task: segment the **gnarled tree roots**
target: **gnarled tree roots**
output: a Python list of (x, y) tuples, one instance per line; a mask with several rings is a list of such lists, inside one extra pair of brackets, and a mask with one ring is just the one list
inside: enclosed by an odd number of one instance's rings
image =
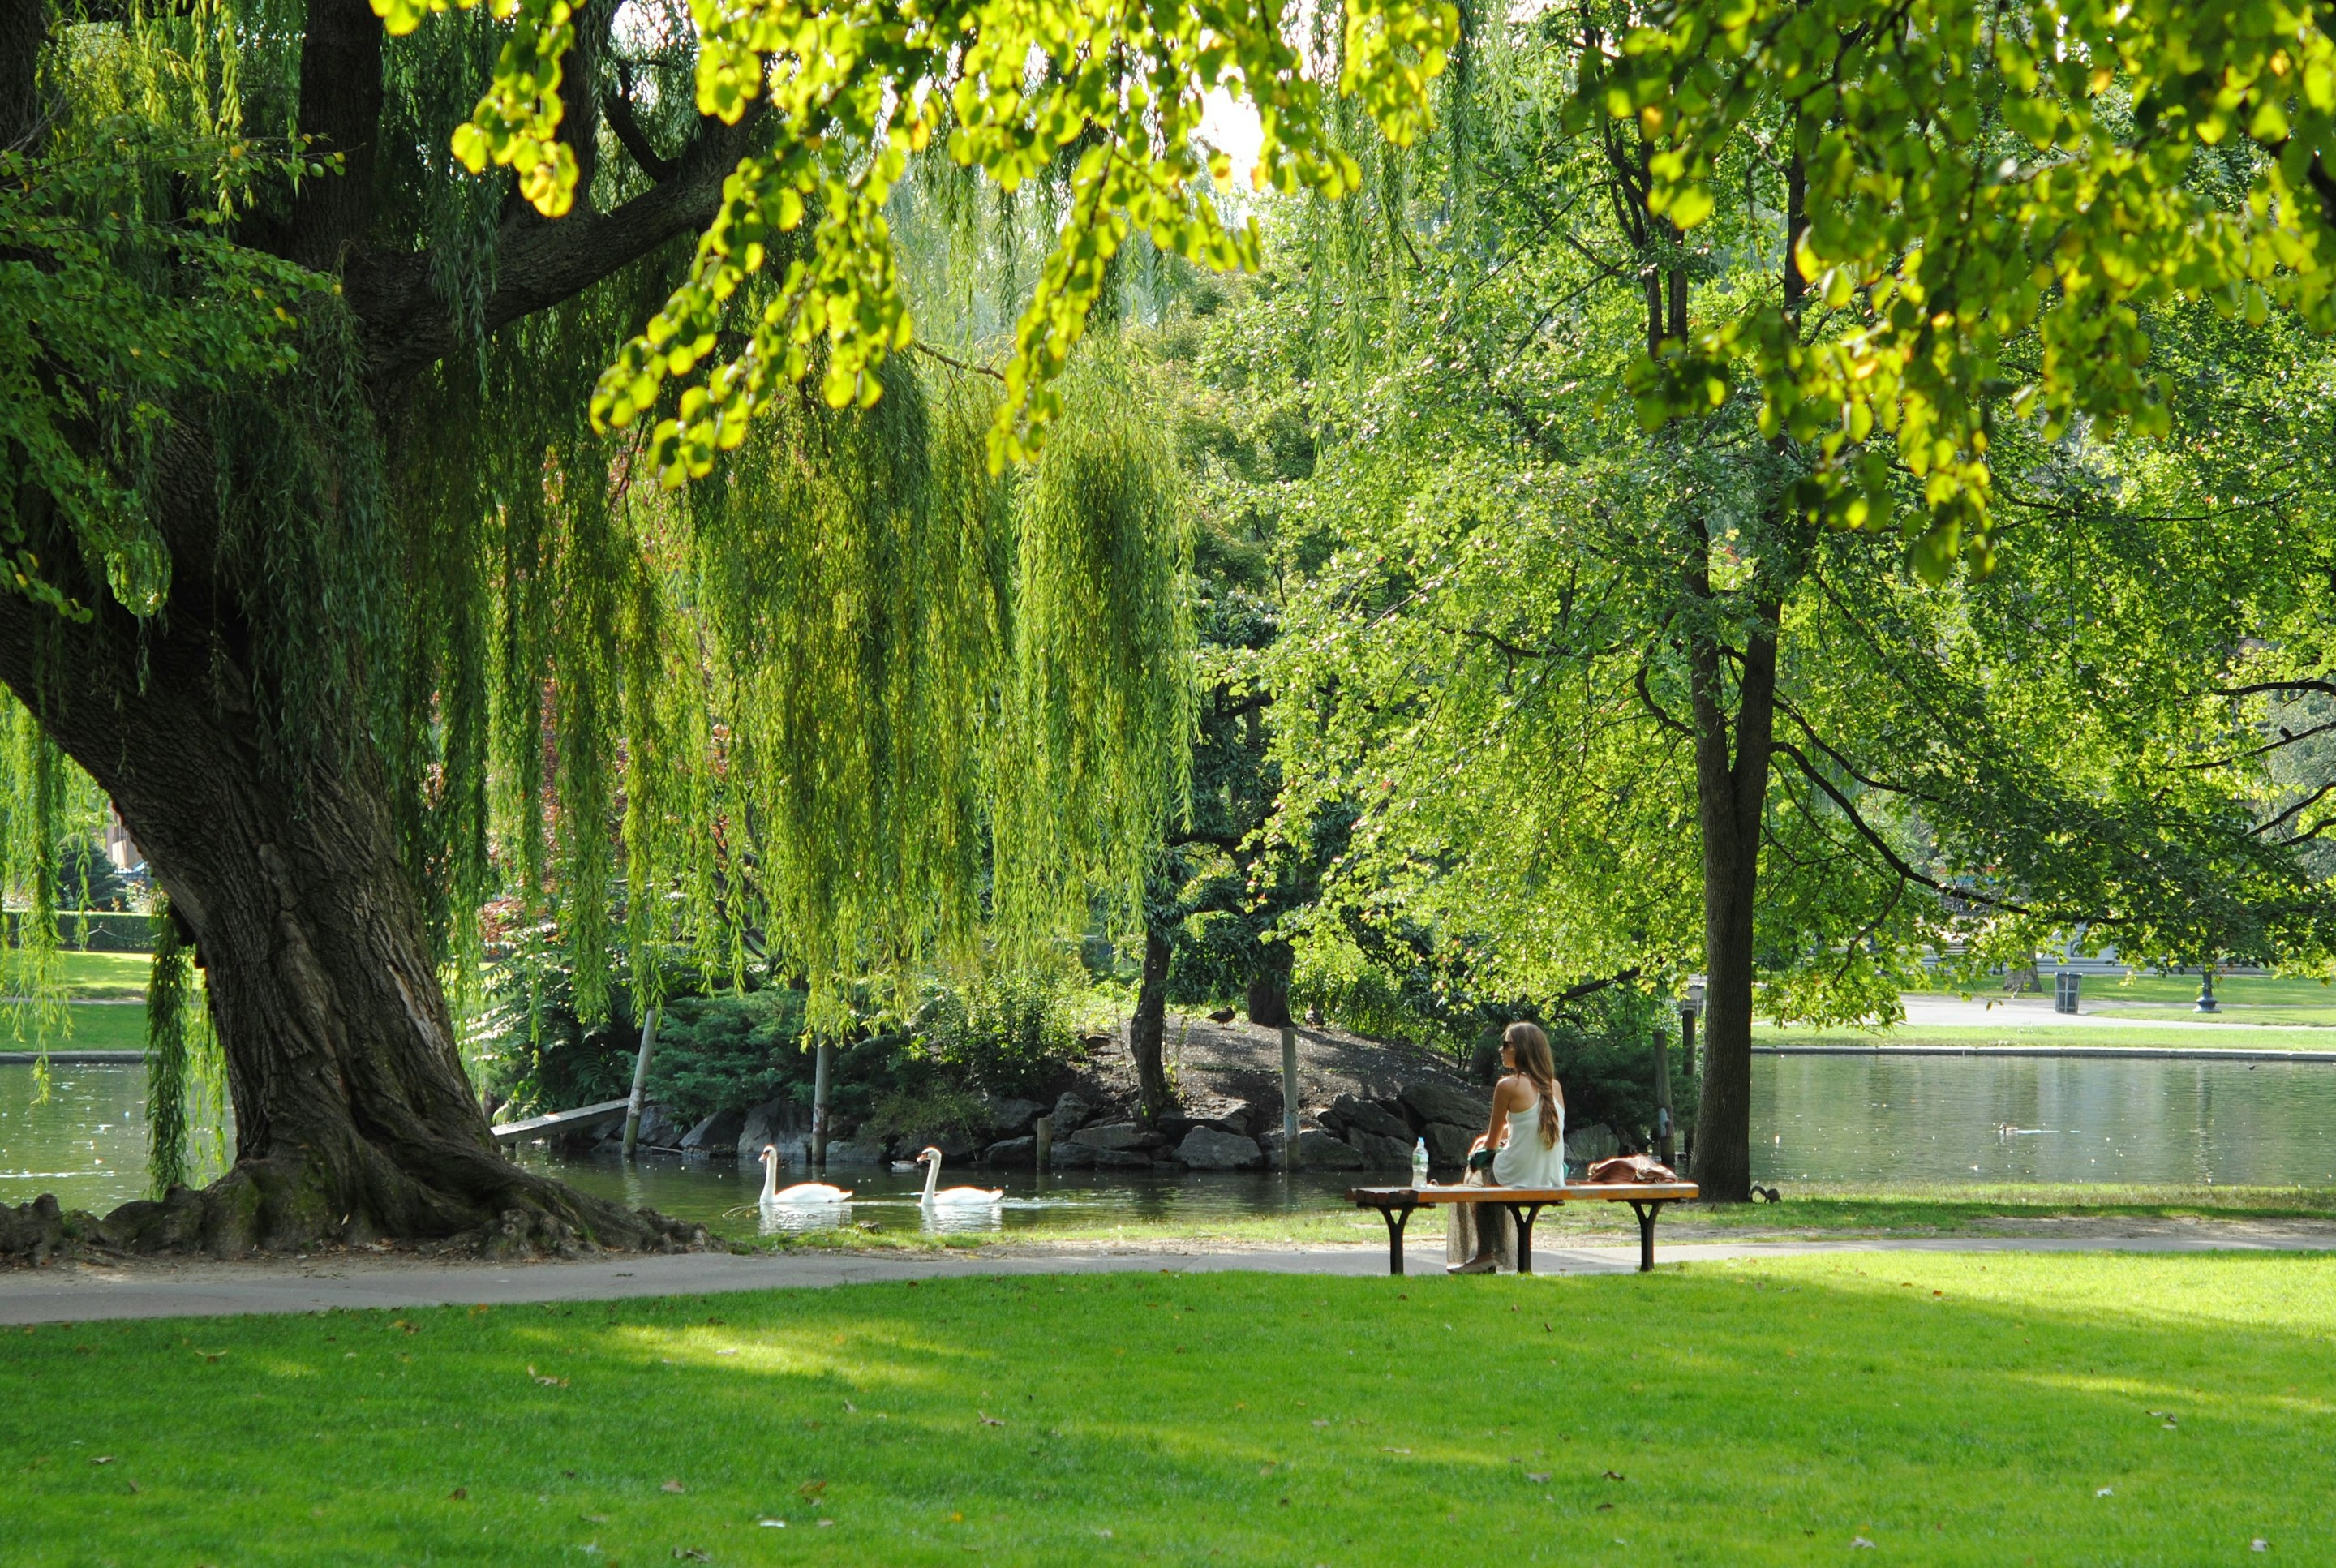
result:
[(224, 1258), (390, 1241), (418, 1243), (444, 1255), (501, 1259), (587, 1256), (597, 1252), (677, 1252), (707, 1251), (716, 1245), (706, 1231), (647, 1210), (629, 1210), (508, 1164), (505, 1179), (464, 1195), (396, 1183), (391, 1191), (351, 1195), (320, 1166), (306, 1161), (272, 1159), (242, 1161), (217, 1182), (200, 1191), (175, 1185), (162, 1199), (127, 1203), (103, 1217), (62, 1208), (52, 1194), (0, 1213), (0, 1260), (36, 1263), (90, 1253), (190, 1254)]

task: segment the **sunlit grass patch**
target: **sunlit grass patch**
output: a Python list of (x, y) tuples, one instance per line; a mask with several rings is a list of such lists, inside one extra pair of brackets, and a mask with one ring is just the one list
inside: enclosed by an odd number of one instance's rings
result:
[(0, 1553), (9, 1563), (928, 1563), (968, 1561), (1440, 1563), (1491, 1556), (1556, 1563), (1801, 1563), (1846, 1551), (1857, 1536), (1923, 1563), (2198, 1561), (2245, 1554), (2257, 1537), (2292, 1561), (2336, 1548), (2336, 1494), (2316, 1483), (2266, 1486), (2266, 1455), (2316, 1475), (2336, 1420), (2336, 1261), (2318, 1256), (1900, 1254), (1758, 1260), (1608, 1278), (1367, 1279), (1246, 1275), (1024, 1276), (574, 1305), (61, 1327), (0, 1334), (0, 1461), (12, 1472)]
[[(54, 955), (57, 977), (68, 997), (80, 999), (143, 999), (151, 978), (151, 954), (66, 950)], [(0, 994), (17, 997), (30, 990), (27, 955), (20, 949), (0, 948)]]

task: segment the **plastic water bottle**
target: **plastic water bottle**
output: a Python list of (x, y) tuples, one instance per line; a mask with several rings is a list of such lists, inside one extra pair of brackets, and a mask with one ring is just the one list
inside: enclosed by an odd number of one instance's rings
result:
[(1429, 1156), (1423, 1136), (1416, 1141), (1411, 1162), (1412, 1184), (1415, 1188), (1428, 1185)]

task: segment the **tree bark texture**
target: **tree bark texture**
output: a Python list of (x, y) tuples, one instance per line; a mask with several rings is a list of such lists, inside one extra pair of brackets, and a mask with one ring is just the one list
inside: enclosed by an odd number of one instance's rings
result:
[[(70, 624), (15, 594), (0, 594), (0, 677), (34, 713), (50, 736), (104, 788), (196, 941), (227, 1066), (238, 1139), (234, 1167), (210, 1188), (126, 1205), (96, 1227), (46, 1201), (0, 1213), (0, 1253), (42, 1253), (76, 1234), (138, 1249), (200, 1249), (222, 1253), (375, 1238), (462, 1238), (492, 1253), (704, 1246), (704, 1231), (597, 1200), (521, 1169), (499, 1154), (462, 1066), (419, 901), (398, 853), (383, 765), (355, 712), (322, 715), (321, 735), (298, 755), (268, 749), (253, 696), (258, 629), (219, 561), (219, 481), (207, 435), (182, 425), (162, 444), (155, 519), (173, 555), (172, 596), (163, 613), (141, 626), (93, 580), (81, 595), (94, 618)], [(312, 0), (301, 53), (300, 128), (346, 160), (346, 174), (307, 181), (286, 214), (249, 221), (242, 242), (341, 275), (369, 357), (369, 389), (378, 402), (461, 343), (449, 308), (432, 292), (430, 256), (399, 243), (369, 252), (375, 223), (376, 142), (384, 98), (382, 27), (365, 0)], [(561, 302), (712, 218), (725, 173), (747, 147), (752, 117), (739, 128), (709, 122), (656, 185), (611, 210), (548, 223), (525, 211), (503, 225), (488, 331)], [(40, 0), (0, 0), (0, 132), (18, 146), (37, 144), (41, 121), (28, 93), (11, 93), (56, 15)], [(43, 538), (45, 497), (19, 492), (18, 513), (52, 559), (73, 559), (70, 544)], [(586, 7), (587, 24), (605, 31), (612, 5)]]
[(1142, 1120), (1148, 1125), (1156, 1124), (1172, 1105), (1173, 1098), (1164, 1066), (1164, 1028), (1165, 987), (1173, 949), (1167, 933), (1158, 924), (1147, 920), (1142, 974), (1134, 1012), (1129, 1025), (1129, 1042), (1137, 1074)]
[(1755, 969), (1755, 913), (1765, 803), (1771, 776), (1778, 605), (1764, 599), (1744, 654), (1732, 727), (1726, 710), (1722, 648), (1715, 635), (1698, 634), (1690, 652), (1698, 808), (1706, 920), (1706, 967), (1704, 1065), (1691, 1174), (1709, 1202), (1749, 1202), (1749, 1076)]
[[(1690, 685), (1706, 922), (1706, 974), (1703, 1071), (1690, 1174), (1708, 1202), (1750, 1202), (1749, 1077), (1756, 963), (1755, 922), (1766, 802), (1772, 776), (1778, 650), (1785, 583), (1798, 574), (1792, 550), (1765, 551), (1759, 580), (1748, 590), (1750, 616), (1736, 685), (1733, 735), (1726, 707), (1728, 650), (1718, 628), (1708, 540), (1687, 581), (1689, 598), (1703, 618), (1689, 635)], [(1806, 287), (1794, 256), (1806, 222), (1806, 172), (1796, 151), (1786, 173), (1787, 232), (1780, 281), (1785, 307), (1796, 326)], [(1685, 337), (1687, 278), (1674, 275), (1671, 331)], [(1780, 499), (1775, 521), (1779, 543), (1797, 531), (1786, 501)], [(1780, 433), (1770, 448), (1780, 458), (1789, 455), (1786, 438)]]
[(466, 1080), (419, 906), (399, 862), (378, 761), (361, 736), (326, 734), (316, 755), (289, 765), (263, 752), (249, 678), (229, 639), (210, 635), (190, 592), (166, 628), (149, 628), (141, 670), (136, 629), (119, 609), (102, 612), (92, 628), (62, 628), (22, 598), (0, 595), (0, 678), (41, 715), (47, 733), (104, 788), (195, 940), (226, 1061), (238, 1135), (235, 1164), (211, 1189), (125, 1205), (106, 1221), (106, 1239), (129, 1247), (235, 1252), (381, 1237), (469, 1238), (491, 1251), (702, 1244), (704, 1234), (579, 1193), (511, 1164), (499, 1152)]

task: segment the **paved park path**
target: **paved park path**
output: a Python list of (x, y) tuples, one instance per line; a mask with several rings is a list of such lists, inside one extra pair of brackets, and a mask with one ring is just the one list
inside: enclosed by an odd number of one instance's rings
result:
[[(1383, 1277), (1387, 1264), (1384, 1245), (1300, 1249), (1064, 1251), (1044, 1252), (701, 1254), (507, 1264), (336, 1256), (305, 1262), (73, 1264), (0, 1271), (0, 1324), (486, 1304), (517, 1304), (822, 1286), (989, 1274), (1254, 1271)], [(1844, 1252), (1882, 1252), (2336, 1251), (2326, 1229), (2287, 1232), (2253, 1224), (2242, 1230), (2124, 1235), (1660, 1242), (1660, 1264)], [(1536, 1247), (1535, 1271), (1542, 1276), (1622, 1273), (1635, 1269), (1636, 1246)], [(1408, 1254), (1415, 1279), (1443, 1276), (1443, 1248), (1425, 1237)]]

